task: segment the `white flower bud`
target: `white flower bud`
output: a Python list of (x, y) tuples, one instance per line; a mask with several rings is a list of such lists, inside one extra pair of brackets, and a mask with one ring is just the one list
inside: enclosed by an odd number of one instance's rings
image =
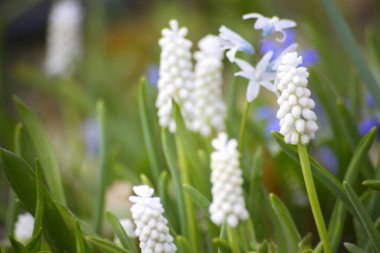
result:
[(158, 86), (159, 92), (156, 102), (156, 106), (158, 109), (159, 122), (162, 127), (168, 127), (171, 132), (175, 132), (175, 121), (172, 116), (172, 99), (181, 106), (181, 111), (187, 127), (190, 127), (192, 120), (194, 107), (193, 100), (193, 75), (190, 49), (193, 44), (185, 38), (188, 29), (184, 27), (180, 28), (176, 20), (170, 20), (170, 29), (166, 28), (162, 30), (162, 37), (159, 41), (162, 50), (161, 54)]
[(193, 130), (198, 132), (204, 136), (210, 136), (213, 127), (217, 132), (224, 131), (225, 127), (224, 120), (226, 113), (225, 105), (222, 99), (222, 69), (223, 65), (222, 61), (223, 57), (223, 49), (219, 37), (211, 35), (209, 35), (200, 40), (199, 45), (200, 51), (195, 53), (195, 58), (197, 62), (195, 68), (195, 92), (194, 90), (195, 104)]
[(83, 12), (79, 0), (62, 0), (60, 1), (54, 1), (49, 16), (48, 27), (47, 49), (45, 63), (45, 71), (47, 75), (52, 76), (54, 75), (67, 76), (71, 74), (75, 62), (81, 54), (82, 48), (82, 24)]
[(177, 248), (173, 242), (174, 241), (173, 237), (169, 233), (169, 229), (167, 225), (168, 221), (163, 215), (164, 210), (159, 197), (153, 197), (154, 190), (146, 185), (134, 186), (133, 189), (137, 196), (131, 196), (129, 199), (133, 204), (131, 208), (132, 217), (136, 225), (135, 235), (139, 237), (141, 252), (144, 253), (155, 252), (172, 253), (176, 252)]
[(15, 225), (14, 236), (16, 240), (24, 244), (27, 244), (31, 239), (33, 235), (34, 222), (34, 218), (31, 214), (27, 213), (21, 215), (19, 215), (17, 221)]
[(306, 68), (297, 66), (302, 63), (302, 57), (298, 57), (297, 52), (289, 53), (283, 55), (279, 63), (276, 83), (279, 83), (278, 88), (282, 93), (280, 97), (277, 101), (280, 106), (277, 116), (280, 120), (280, 133), (284, 135), (284, 141), (294, 145), (299, 143), (306, 144), (315, 137), (315, 133), (318, 129), (316, 114), (312, 110), (315, 106), (314, 102), (310, 97), (311, 93), (307, 86), (308, 81), (307, 78), (309, 75)]
[(242, 172), (239, 166), (239, 159), (238, 144), (235, 139), (228, 140), (228, 137), (226, 133), (221, 133), (212, 141), (212, 145), (215, 151), (211, 153), (211, 172), (212, 194), (212, 202), (209, 208), (211, 219), (216, 225), (220, 225), (225, 221), (229, 227), (237, 227), (239, 220), (243, 220), (247, 219), (249, 215), (246, 209), (243, 194), (242, 185), (243, 183)]

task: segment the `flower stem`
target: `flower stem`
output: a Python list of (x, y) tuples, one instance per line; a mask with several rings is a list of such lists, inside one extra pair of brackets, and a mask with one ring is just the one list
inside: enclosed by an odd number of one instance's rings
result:
[(244, 107), (243, 115), (242, 117), (240, 129), (239, 144), (239, 150), (241, 155), (242, 155), (244, 146), (245, 134), (246, 124), (249, 108), (250, 103), (247, 101), (246, 100)]
[(231, 248), (233, 253), (240, 253), (239, 238), (238, 238), (236, 229), (229, 226), (227, 226), (227, 229), (228, 239), (230, 243)]
[(319, 235), (323, 244), (324, 252), (327, 253), (332, 253), (332, 252), (327, 232), (326, 225), (325, 225), (321, 209), (319, 203), (318, 198), (313, 179), (313, 177), (310, 166), (309, 161), (307, 150), (304, 145), (299, 143), (298, 145), (298, 149), (302, 170), (305, 183), (307, 192), (311, 207), (312, 211)]

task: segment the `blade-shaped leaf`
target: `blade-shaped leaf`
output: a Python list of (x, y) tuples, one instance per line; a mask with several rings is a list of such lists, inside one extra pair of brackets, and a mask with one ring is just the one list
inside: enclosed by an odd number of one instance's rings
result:
[(121, 243), (124, 248), (131, 251), (132, 252), (137, 252), (137, 250), (133, 242), (128, 236), (125, 230), (118, 220), (111, 212), (107, 211), (106, 214), (107, 219), (111, 225), (115, 234), (119, 239)]
[(380, 191), (380, 180), (374, 179), (370, 179), (363, 181), (362, 185), (363, 184), (365, 186), (377, 191)]
[(273, 194), (270, 194), (270, 199), (273, 209), (275, 213), (278, 217), (282, 227), (284, 233), (287, 238), (288, 248), (288, 252), (296, 252), (298, 248), (298, 243), (301, 239), (300, 235), (294, 222), (289, 211), (284, 204), (278, 197)]
[(38, 252), (41, 250), (40, 247), (41, 242), (42, 228), (40, 227), (33, 235), (32, 239), (29, 241), (26, 247), (29, 253)]
[(380, 253), (380, 236), (377, 231), (373, 222), (371, 219), (369, 214), (350, 185), (346, 182), (344, 182), (343, 185), (346, 193), (355, 210), (355, 216), (357, 217), (364, 228), (368, 237), (370, 240), (374, 248), (377, 253)]
[(184, 184), (183, 187), (186, 193), (190, 196), (192, 200), (197, 206), (201, 208), (204, 213), (208, 216), (208, 210), (210, 203), (210, 201), (201, 193), (195, 188), (193, 186), (186, 184)]
[(368, 252), (355, 245), (350, 243), (344, 243), (345, 248), (350, 252), (348, 253), (366, 253)]
[[(36, 175), (29, 165), (21, 158), (15, 154), (4, 149), (0, 149), (2, 161), (2, 168), (7, 179), (23, 205), (28, 212), (33, 213), (35, 212), (36, 204), (37, 200), (36, 195), (37, 188), (36, 181)], [(75, 240), (67, 225), (57, 209), (56, 205), (52, 200), (44, 186), (42, 191), (44, 206), (44, 215), (42, 223), (43, 231), (45, 239), (47, 240), (51, 248), (56, 252), (75, 252)]]
[(12, 247), (14, 253), (28, 253), (28, 252), (25, 246), (20, 242), (16, 240), (11, 236), (9, 237)]
[(17, 98), (15, 98), (16, 105), (19, 112), (28, 131), (41, 163), (42, 168), (48, 185), (54, 199), (55, 200), (62, 203), (66, 202), (61, 178), (57, 159), (53, 151), (54, 150), (46, 135), (41, 122), (37, 118), (21, 100)]
[(194, 251), (189, 242), (185, 237), (181, 236), (176, 236), (175, 241), (179, 252), (188, 253), (193, 253)]
[(84, 239), (82, 231), (80, 227), (80, 223), (78, 222), (76, 222), (75, 229), (75, 233), (76, 249), (76, 253), (86, 253), (86, 251)]
[(100, 249), (105, 252), (110, 253), (131, 253), (131, 251), (126, 250), (119, 247), (110, 241), (96, 237), (88, 236), (90, 237), (86, 237), (86, 240), (93, 244)]

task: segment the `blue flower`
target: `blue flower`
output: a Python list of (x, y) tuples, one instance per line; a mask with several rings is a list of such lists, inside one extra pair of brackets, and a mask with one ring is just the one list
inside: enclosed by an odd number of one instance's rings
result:
[(337, 158), (334, 153), (330, 147), (326, 145), (323, 145), (313, 152), (318, 161), (320, 161), (332, 174), (336, 175), (338, 171), (338, 162)]
[(147, 79), (152, 86), (157, 86), (157, 83), (159, 79), (159, 66), (157, 64), (153, 64), (148, 66), (145, 72)]
[[(362, 136), (366, 134), (372, 127), (377, 127), (379, 131), (380, 127), (380, 120), (373, 116), (369, 116), (363, 120), (359, 125), (359, 132)], [(380, 133), (378, 130), (377, 135), (378, 140), (380, 137)]]
[(286, 34), (284, 31), (285, 29), (292, 28), (296, 26), (296, 22), (295, 22), (291, 20), (283, 19), (279, 19), (279, 18), (275, 16), (270, 18), (262, 16), (261, 14), (255, 13), (251, 13), (249, 14), (243, 15), (243, 19), (250, 19), (255, 18), (257, 19), (255, 23), (254, 24), (254, 29), (258, 30), (262, 30), (262, 33), (264, 37), (268, 37), (277, 32), (281, 33), (283, 35), (282, 38), (275, 39), (279, 42), (284, 42), (286, 39)]
[(279, 120), (276, 116), (277, 110), (274, 108), (270, 106), (259, 106), (255, 111), (255, 118), (259, 120), (265, 121), (265, 136), (270, 139), (274, 138), (273, 137), (271, 133), (271, 131), (275, 131), (279, 132), (280, 131)]
[(100, 147), (100, 131), (98, 122), (94, 119), (90, 118), (92, 119), (88, 119), (83, 123), (82, 128), (82, 132), (85, 144), (87, 154), (93, 157), (95, 157), (98, 155)]
[(230, 62), (234, 62), (235, 60), (235, 56), (238, 51), (242, 51), (252, 55), (253, 53), (254, 55), (254, 50), (253, 46), (239, 35), (228, 28), (224, 26), (221, 26), (219, 30), (219, 36), (221, 40), (223, 50), (228, 50), (226, 54), (226, 55)]

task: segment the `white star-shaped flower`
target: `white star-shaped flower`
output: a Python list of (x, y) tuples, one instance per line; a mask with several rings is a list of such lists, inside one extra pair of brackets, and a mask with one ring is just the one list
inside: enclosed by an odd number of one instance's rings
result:
[(228, 28), (224, 26), (221, 26), (219, 30), (219, 36), (221, 40), (223, 50), (228, 50), (226, 54), (226, 55), (230, 62), (234, 62), (235, 60), (235, 55), (238, 51), (242, 51), (252, 55), (253, 53), (254, 55), (254, 50), (253, 46), (239, 35)]
[(263, 31), (263, 36), (265, 37), (270, 36), (275, 33), (278, 32), (282, 34), (282, 38), (277, 38), (277, 41), (282, 42), (286, 39), (286, 35), (284, 31), (283, 30), (294, 27), (296, 26), (296, 22), (286, 19), (280, 19), (276, 16), (270, 18), (262, 16), (261, 14), (255, 13), (251, 13), (249, 14), (243, 15), (243, 20), (255, 18), (257, 19), (255, 23), (254, 24), (254, 29)]
[(275, 78), (275, 72), (268, 71), (268, 67), (273, 54), (273, 51), (268, 51), (257, 64), (255, 68), (246, 61), (239, 59), (234, 60), (240, 68), (242, 70), (234, 75), (243, 77), (249, 80), (249, 82), (246, 95), (248, 102), (252, 102), (257, 96), (260, 90), (260, 86), (264, 87), (270, 91), (275, 92), (273, 82)]

